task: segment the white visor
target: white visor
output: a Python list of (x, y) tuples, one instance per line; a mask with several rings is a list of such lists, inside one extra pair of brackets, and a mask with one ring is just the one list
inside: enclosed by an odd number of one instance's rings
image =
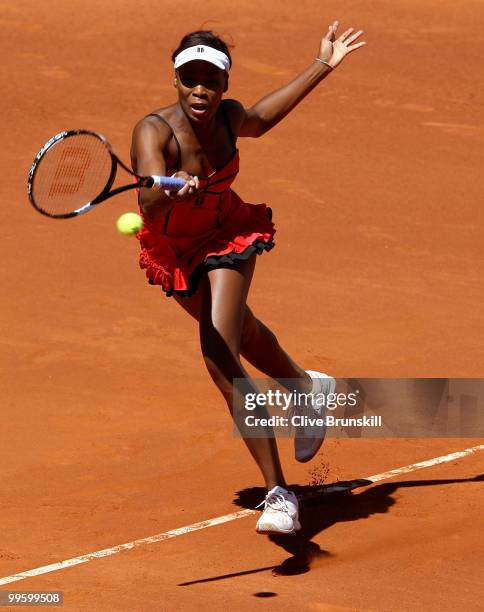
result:
[(181, 66), (191, 61), (198, 60), (206, 61), (214, 65), (218, 68), (228, 72), (230, 68), (230, 62), (228, 56), (224, 53), (206, 45), (199, 45), (190, 47), (182, 51), (175, 57), (174, 68), (177, 69)]

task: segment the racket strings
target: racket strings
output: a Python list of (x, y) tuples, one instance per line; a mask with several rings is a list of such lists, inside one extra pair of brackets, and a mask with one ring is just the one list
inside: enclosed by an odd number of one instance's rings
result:
[(38, 207), (48, 213), (58, 215), (65, 214), (77, 210), (97, 197), (106, 187), (111, 173), (112, 161), (109, 151), (102, 140), (92, 134), (77, 134), (60, 140), (47, 150), (40, 161), (35, 174), (33, 182), (32, 194)]

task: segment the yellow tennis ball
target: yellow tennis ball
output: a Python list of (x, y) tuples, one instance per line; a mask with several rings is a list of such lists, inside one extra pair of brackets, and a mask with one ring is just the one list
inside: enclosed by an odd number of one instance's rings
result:
[(140, 215), (132, 212), (129, 212), (124, 214), (119, 217), (116, 223), (117, 230), (124, 235), (131, 235), (135, 234), (140, 231), (143, 227), (143, 221)]

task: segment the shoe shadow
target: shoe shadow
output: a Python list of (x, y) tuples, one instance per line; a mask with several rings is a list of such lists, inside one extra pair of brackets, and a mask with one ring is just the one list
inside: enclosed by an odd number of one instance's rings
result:
[[(271, 571), (278, 575), (299, 575), (319, 566), (335, 555), (320, 548), (318, 544), (311, 541), (313, 537), (337, 523), (342, 522), (368, 519), (372, 515), (386, 513), (396, 502), (393, 495), (399, 488), (420, 487), (467, 482), (476, 482), (484, 480), (484, 474), (472, 478), (405, 481), (375, 485), (359, 493), (353, 493), (355, 489), (372, 485), (372, 481), (360, 480), (342, 482), (322, 487), (293, 485), (289, 487), (300, 498), (300, 521), (303, 528), (294, 535), (270, 535), (269, 539), (292, 555)], [(233, 503), (243, 508), (254, 508), (266, 494), (266, 490), (260, 486), (238, 491)]]

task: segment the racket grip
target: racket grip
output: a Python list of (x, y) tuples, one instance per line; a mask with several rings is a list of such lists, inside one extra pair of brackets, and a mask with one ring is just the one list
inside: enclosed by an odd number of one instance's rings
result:
[(151, 188), (155, 190), (159, 190), (164, 189), (172, 191), (177, 191), (184, 187), (186, 183), (185, 179), (154, 175), (150, 177), (153, 181)]

